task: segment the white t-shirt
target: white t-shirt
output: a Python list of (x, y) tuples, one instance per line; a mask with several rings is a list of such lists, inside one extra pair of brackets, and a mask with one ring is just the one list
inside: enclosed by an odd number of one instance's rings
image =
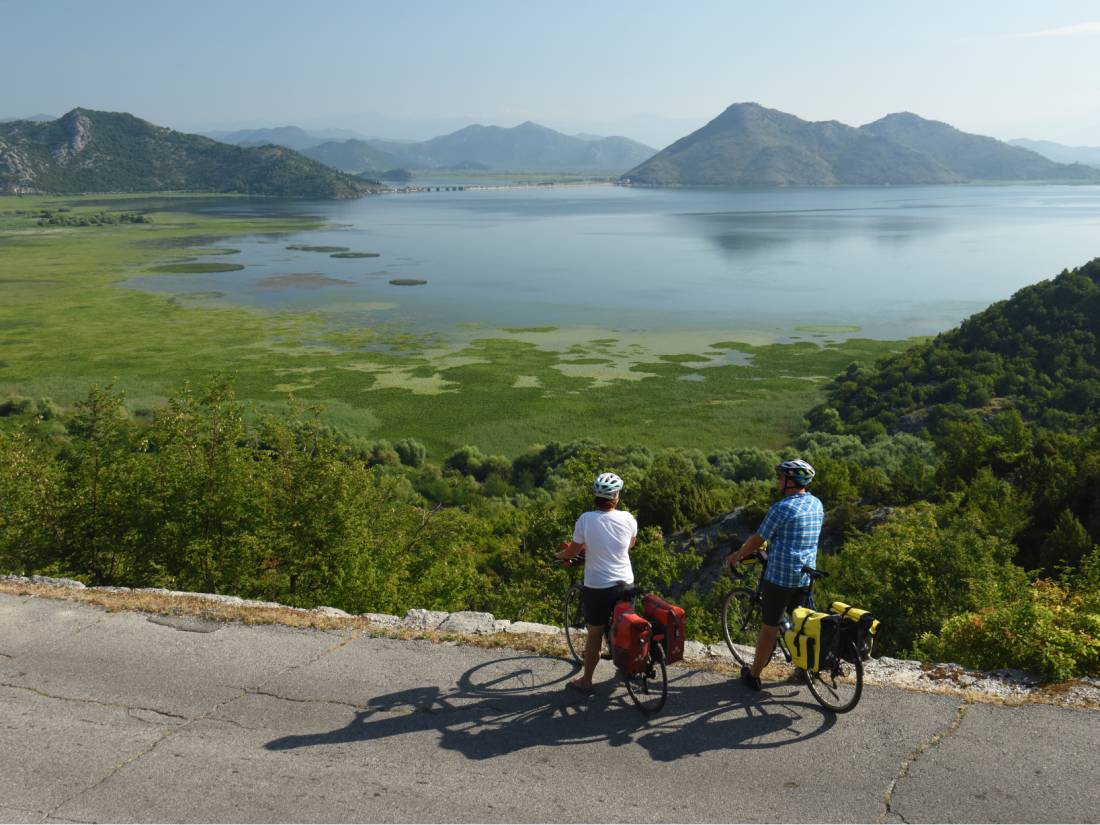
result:
[(632, 584), (634, 580), (629, 554), (631, 541), (637, 534), (638, 529), (636, 519), (628, 512), (619, 510), (601, 511), (584, 512), (577, 521), (572, 541), (586, 545), (586, 557), (584, 577), (584, 586), (594, 588), (609, 588), (620, 582)]

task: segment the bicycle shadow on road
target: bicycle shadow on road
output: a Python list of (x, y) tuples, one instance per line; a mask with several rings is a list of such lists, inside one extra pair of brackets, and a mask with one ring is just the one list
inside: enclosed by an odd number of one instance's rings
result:
[(595, 696), (585, 698), (563, 687), (576, 668), (568, 661), (531, 655), (516, 655), (486, 662), (465, 672), (451, 691), (428, 685), (373, 697), (347, 726), (327, 732), (284, 736), (266, 743), (265, 748), (278, 751), (379, 739), (432, 730), (439, 732), (439, 746), (475, 760), (489, 759), (533, 747), (564, 746), (603, 741), (613, 746), (638, 745), (647, 750), (654, 761), (666, 762), (711, 751), (780, 747), (816, 737), (832, 728), (836, 721), (794, 684), (772, 684), (764, 694), (751, 694), (735, 680), (700, 671), (673, 669), (666, 709), (650, 718), (642, 714), (629, 701), (619, 681), (614, 677), (598, 685)]

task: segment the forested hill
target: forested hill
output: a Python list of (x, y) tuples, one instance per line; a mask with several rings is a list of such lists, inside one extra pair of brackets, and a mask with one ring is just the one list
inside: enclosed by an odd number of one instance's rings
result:
[(346, 198), (368, 194), (373, 188), (366, 182), (333, 170), (288, 148), (272, 146), (244, 148), (160, 127), (126, 113), (101, 112), (76, 108), (57, 120), (42, 123), (17, 121), (0, 125), (0, 193), (79, 193), (133, 191), (204, 191), (289, 197)]
[(858, 128), (834, 121), (812, 122), (753, 103), (737, 103), (700, 129), (676, 142), (622, 176), (633, 183), (656, 185), (853, 185), (954, 183), (981, 180), (1035, 180), (1100, 181), (1100, 171), (1088, 166), (1057, 164), (1035, 153), (986, 137), (964, 133), (946, 124), (928, 120), (910, 113), (898, 113)]
[[(1065, 271), (1055, 278), (1023, 288), (1011, 298), (995, 304), (925, 344), (885, 360), (874, 370), (852, 369), (835, 380), (829, 392), (829, 405), (839, 413), (846, 426), (871, 434), (877, 431), (936, 429), (965, 410), (981, 411), (1014, 408), (1026, 419), (1052, 429), (1067, 430), (1092, 421), (1100, 411), (1100, 257), (1077, 269)], [(830, 414), (819, 409), (813, 416), (820, 426), (826, 426)]]
[(893, 482), (909, 489), (896, 500), (907, 504), (924, 501), (956, 508), (966, 501), (977, 502), (971, 516), (984, 524), (976, 533), (1011, 543), (1011, 560), (1022, 569), (1060, 576), (1100, 574), (1100, 353), (1100, 259), (1024, 289), (922, 345), (883, 360), (871, 368), (851, 367), (830, 384), (826, 402), (809, 413), (811, 440), (858, 437), (864, 444), (916, 435), (935, 447), (935, 473), (910, 466), (896, 470)]

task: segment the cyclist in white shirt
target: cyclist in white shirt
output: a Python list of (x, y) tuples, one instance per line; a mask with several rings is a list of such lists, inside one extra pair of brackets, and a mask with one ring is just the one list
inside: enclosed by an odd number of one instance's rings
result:
[(629, 554), (636, 542), (638, 527), (635, 518), (628, 512), (617, 509), (623, 481), (614, 473), (604, 473), (597, 477), (593, 485), (596, 509), (582, 514), (576, 523), (572, 540), (556, 557), (563, 560), (585, 555), (583, 609), (587, 630), (583, 674), (568, 682), (567, 687), (589, 695), (593, 692), (592, 677), (599, 658), (604, 635), (615, 605), (623, 592), (632, 586), (634, 580)]

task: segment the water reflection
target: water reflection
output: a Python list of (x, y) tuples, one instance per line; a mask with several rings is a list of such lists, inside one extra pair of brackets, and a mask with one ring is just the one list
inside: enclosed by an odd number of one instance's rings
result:
[[(326, 228), (280, 237), (221, 239), (216, 244), (237, 247), (246, 271), (177, 278), (163, 276), (135, 278), (129, 285), (160, 292), (223, 294), (221, 301), (273, 309), (320, 312), (336, 304), (394, 307), (365, 314), (363, 324), (400, 319), (421, 330), (443, 330), (460, 323), (481, 323), (489, 328), (520, 325), (597, 326), (614, 329), (766, 329), (773, 333), (811, 322), (859, 326), (861, 334), (892, 338), (938, 332), (1019, 288), (1099, 255), (1100, 187), (1021, 186), (798, 189), (638, 189), (598, 186), (404, 194), (340, 202), (309, 202), (244, 199), (167, 200), (165, 208), (231, 216), (318, 216), (327, 222)], [(292, 245), (330, 245), (381, 254), (377, 259), (336, 259), (315, 252), (286, 249)], [(412, 289), (390, 285), (391, 277), (425, 280), (428, 284)], [(149, 200), (125, 207), (113, 200), (113, 208), (149, 208)], [(260, 278), (283, 288), (256, 289)], [(300, 273), (316, 273), (305, 289)]]
[(739, 212), (727, 213), (685, 214), (677, 217), (687, 225), (685, 230), (704, 236), (720, 250), (736, 257), (774, 254), (773, 250), (794, 245), (829, 246), (848, 241), (853, 237), (862, 237), (889, 247), (896, 247), (928, 240), (949, 230), (951, 225), (944, 217), (933, 215), (901, 215), (893, 212), (873, 213), (833, 210), (825, 212), (775, 212), (760, 214)]

